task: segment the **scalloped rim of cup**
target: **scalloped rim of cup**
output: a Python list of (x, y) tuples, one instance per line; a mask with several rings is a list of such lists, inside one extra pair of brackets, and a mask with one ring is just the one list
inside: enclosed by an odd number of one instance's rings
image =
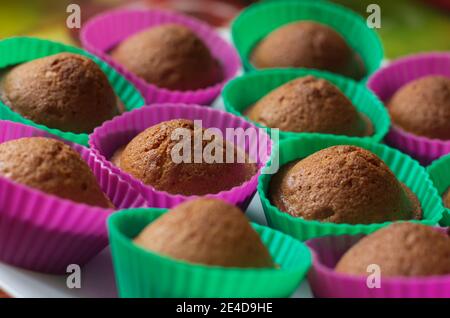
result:
[[(105, 165), (114, 173), (122, 174), (137, 183), (141, 187), (162, 196), (168, 197), (174, 200), (181, 200), (185, 201), (194, 199), (200, 197), (197, 195), (193, 195), (187, 196), (179, 194), (173, 194), (166, 191), (158, 190), (151, 186), (143, 183), (143, 182), (117, 167), (98, 150), (93, 143), (91, 138), (89, 138), (89, 144), (91, 148)], [(270, 159), (270, 154), (266, 154), (266, 158), (258, 163), (258, 172), (248, 180), (238, 186), (233, 187), (227, 190), (224, 190), (217, 193), (210, 193), (204, 196), (213, 196), (218, 197), (226, 193), (234, 192), (246, 187), (253, 182), (258, 183), (258, 178), (266, 164)], [(143, 106), (146, 107), (187, 107), (191, 108), (193, 107), (206, 112), (212, 111), (220, 113), (224, 116), (234, 116), (233, 114), (217, 109), (209, 108), (194, 104), (172, 103), (160, 103), (149, 106)], [(114, 118), (105, 122), (99, 127), (95, 128), (93, 134), (95, 134), (96, 130), (100, 131), (106, 127), (113, 125)], [(121, 116), (131, 116), (135, 112), (143, 111), (142, 108), (123, 113)], [(242, 121), (249, 125), (253, 125), (242, 118), (237, 117)], [(271, 143), (270, 153), (272, 153), (273, 143), (269, 136)], [(264, 130), (257, 127), (256, 128), (262, 133), (266, 134)]]
[[(434, 171), (435, 170), (439, 171), (440, 167), (446, 164), (448, 160), (448, 165), (450, 165), (450, 154), (447, 154), (433, 161), (426, 169), (428, 172), (431, 178), (433, 183), (434, 183), (433, 179)], [(444, 206), (445, 210), (444, 214), (445, 212), (450, 219), (450, 208), (445, 207), (445, 204)], [(441, 201), (442, 199), (442, 195), (445, 193), (440, 193), (438, 190), (438, 193), (441, 197)], [(446, 216), (445, 213), (440, 221), (443, 221)], [(449, 182), (446, 189), (450, 188), (450, 179)], [(445, 189), (444, 192), (446, 191)]]
[[(236, 109), (234, 105), (225, 98), (233, 85), (240, 85), (240, 82), (251, 80), (266, 73), (268, 76), (283, 73), (290, 73), (294, 74), (298, 73), (299, 77), (311, 75), (328, 80), (334, 77), (341, 80), (348, 81), (373, 96), (374, 102), (374, 106), (378, 107), (380, 112), (383, 113), (383, 120), (385, 120), (387, 124), (370, 136), (354, 137), (352, 138), (372, 139), (378, 142), (382, 140), (387, 134), (391, 126), (391, 121), (385, 106), (378, 96), (365, 86), (358, 82), (343, 76), (333, 73), (314, 69), (300, 68), (272, 68), (246, 73), (233, 79), (226, 84), (221, 94), (226, 110), (231, 113), (244, 119), (257, 127), (264, 129), (272, 129), (272, 128), (251, 120), (240, 111)], [(281, 138), (297, 138), (301, 135), (307, 134), (328, 135), (352, 137), (350, 136), (319, 133), (302, 132), (282, 131), (280, 129), (280, 136), (285, 136)], [(374, 125), (372, 118), (366, 115), (370, 120), (372, 125)], [(359, 109), (358, 113), (363, 113)], [(249, 104), (246, 109), (251, 106)], [(265, 93), (269, 94), (270, 92)]]
[[(130, 79), (130, 81), (138, 83), (142, 87), (149, 87), (155, 90), (170, 94), (184, 95), (211, 92), (215, 90), (219, 90), (224, 85), (231, 79), (234, 78), (239, 71), (241, 64), (239, 56), (234, 47), (227, 42), (222, 38), (207, 24), (195, 18), (167, 10), (155, 9), (135, 9), (131, 10), (115, 9), (100, 14), (89, 20), (81, 29), (80, 38), (83, 45), (86, 49), (96, 55), (100, 53), (105, 61), (116, 69), (126, 77)], [(191, 22), (203, 28), (207, 28), (219, 38), (222, 40), (235, 57), (235, 61), (237, 66), (232, 75), (225, 77), (222, 81), (204, 88), (193, 90), (187, 90), (183, 91), (179, 90), (172, 90), (149, 83), (142, 78), (127, 70), (126, 67), (115, 61), (103, 50), (99, 49), (85, 38), (88, 36), (86, 35), (95, 24), (103, 20), (109, 19), (113, 19), (117, 16), (124, 15), (135, 12), (136, 13), (150, 14), (154, 13), (177, 17)], [(213, 56), (221, 63), (222, 69), (224, 61), (216, 56)], [(191, 27), (191, 30), (195, 32)]]

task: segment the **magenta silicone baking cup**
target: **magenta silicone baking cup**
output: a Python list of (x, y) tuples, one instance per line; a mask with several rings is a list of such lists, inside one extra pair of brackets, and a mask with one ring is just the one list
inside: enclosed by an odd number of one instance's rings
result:
[[(71, 264), (84, 265), (102, 250), (108, 243), (106, 220), (113, 210), (90, 206), (63, 199), (14, 182), (4, 177), (0, 177), (0, 260), (8, 264), (40, 272), (59, 274), (66, 273), (67, 266)], [(95, 175), (102, 189), (109, 197), (117, 209), (146, 206), (146, 202), (140, 194), (117, 175), (113, 173), (103, 165), (89, 149), (80, 145), (62, 140), (80, 153)], [(48, 133), (33, 127), (8, 121), (0, 120), (0, 143), (24, 137), (38, 136), (56, 138)]]
[[(386, 278), (381, 277), (379, 288), (375, 288), (369, 283), (367, 283), (368, 277), (354, 276), (335, 272), (334, 267), (345, 252), (360, 239), (364, 236), (362, 235), (351, 236), (350, 235), (330, 236), (312, 239), (306, 242), (310, 248), (313, 256), (313, 265), (308, 275), (308, 280), (313, 293), (315, 297), (328, 298), (446, 298), (450, 297), (450, 275), (427, 277), (422, 277), (408, 278), (404, 277)], [(446, 231), (442, 227), (436, 230)]]
[[(236, 75), (241, 66), (239, 56), (233, 47), (223, 39), (208, 25), (194, 18), (172, 12), (160, 10), (132, 10), (122, 9), (104, 13), (95, 17), (86, 23), (81, 31), (80, 37), (83, 48), (105, 60), (139, 89), (148, 104), (152, 103), (173, 102), (185, 103), (208, 104), (219, 95), (225, 83)], [(112, 59), (108, 52), (128, 37), (142, 30), (166, 23), (175, 23), (183, 25), (189, 28), (201, 38), (213, 55), (219, 62), (223, 71), (223, 80), (215, 85), (198, 90), (178, 91), (161, 88), (147, 82), (129, 71), (124, 67)]]
[[(206, 196), (222, 199), (238, 206), (245, 210), (256, 192), (258, 176), (270, 156), (272, 141), (266, 132), (241, 118), (220, 110), (197, 105), (177, 104), (156, 104), (151, 106), (138, 109), (123, 114), (107, 122), (95, 129), (89, 140), (90, 147), (97, 155), (113, 172), (118, 174), (135, 188), (139, 190), (147, 200), (149, 206), (159, 208), (170, 208), (184, 201), (195, 198), (197, 196), (186, 196), (157, 190), (116, 167), (108, 160), (118, 148), (126, 144), (135, 136), (147, 128), (167, 120), (180, 119), (200, 120), (203, 128), (216, 127), (223, 133), (224, 139), (231, 142), (240, 149), (244, 150), (258, 167), (258, 172), (252, 178), (241, 185), (215, 194), (210, 194)], [(230, 127), (246, 132), (253, 132), (255, 140), (247, 138), (239, 140), (231, 138)]]
[[(440, 75), (450, 77), (450, 52), (435, 52), (431, 53), (425, 53), (407, 56), (396, 60), (374, 73), (369, 79), (367, 85), (383, 102), (387, 102), (396, 91), (404, 85), (416, 79), (430, 75)], [(407, 132), (392, 124), (391, 128), (385, 139), (388, 144), (410, 155), (421, 162), (422, 164), (427, 165), (432, 161), (450, 152), (450, 140), (446, 140), (432, 139)]]

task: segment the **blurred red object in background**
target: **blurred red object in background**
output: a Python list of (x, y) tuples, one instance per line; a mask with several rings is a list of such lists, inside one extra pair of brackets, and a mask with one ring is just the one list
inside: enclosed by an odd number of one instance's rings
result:
[(213, 26), (218, 27), (226, 26), (245, 6), (258, 1), (252, 0), (144, 0), (143, 3), (148, 6), (179, 11), (186, 14), (193, 16), (208, 23)]
[(450, 0), (424, 0), (429, 3), (430, 3), (447, 10), (450, 11)]

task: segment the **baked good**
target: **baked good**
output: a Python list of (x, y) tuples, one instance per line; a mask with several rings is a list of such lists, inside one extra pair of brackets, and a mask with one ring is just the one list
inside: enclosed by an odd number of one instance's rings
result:
[(316, 78), (312, 76), (306, 76), (292, 80), (273, 90), (258, 101), (244, 113), (250, 119), (270, 128), (278, 128), (283, 131), (298, 132), (311, 132), (355, 136), (365, 136), (373, 133), (372, 125), (369, 119), (358, 111), (352, 103), (336, 86), (324, 79)]
[(363, 238), (346, 252), (337, 264), (335, 269), (337, 272), (355, 275), (367, 275), (367, 269), (370, 264), (377, 264), (380, 268), (382, 277), (391, 277), (395, 276), (408, 277), (444, 275), (450, 275), (450, 237), (446, 234), (424, 225), (407, 222), (400, 222), (381, 229)]
[(36, 123), (64, 131), (79, 133), (91, 133), (94, 128), (99, 126), (105, 121), (110, 119), (118, 113), (115, 94), (106, 76), (95, 62), (85, 56), (69, 53), (61, 53), (41, 58), (16, 66), (5, 75), (1, 83), (0, 96), (3, 102), (15, 112)]
[(253, 50), (251, 56), (251, 60), (255, 67), (260, 68), (301, 67), (324, 70), (340, 74), (358, 79), (362, 77), (365, 73), (362, 61), (358, 55), (354, 53), (343, 37), (337, 32), (326, 25), (312, 21), (299, 21), (284, 25), (274, 30), (258, 43)]
[[(205, 129), (196, 128), (193, 121), (184, 119), (176, 119), (163, 122), (146, 129), (131, 140), (124, 149), (118, 149), (119, 154), (115, 154), (112, 159), (124, 171), (156, 189), (174, 194), (191, 195), (203, 195), (228, 190), (247, 181), (257, 173), (257, 165), (249, 161), (248, 156), (241, 153), (244, 160), (239, 163), (237, 159), (240, 150), (219, 138), (211, 139), (202, 142), (202, 154), (206, 152), (207, 146), (216, 147), (221, 151), (219, 155), (213, 158), (218, 160), (210, 163), (202, 157), (199, 162), (195, 162), (194, 132), (206, 140)], [(182, 148), (183, 142), (190, 142), (190, 153), (186, 147), (187, 160), (178, 162), (172, 156), (182, 154)], [(227, 163), (226, 151), (234, 152), (234, 163)], [(189, 139), (173, 138), (177, 132), (185, 133)]]
[(416, 135), (445, 140), (450, 139), (450, 78), (442, 76), (432, 75), (417, 79), (406, 84), (397, 91), (388, 102), (388, 108), (393, 124), (408, 132), (412, 133)]
[(202, 89), (222, 81), (222, 68), (203, 42), (195, 33), (185, 26), (170, 23), (148, 28), (133, 35), (121, 42), (111, 53), (112, 58), (130, 71), (146, 81), (159, 87), (180, 91)]
[(215, 266), (249, 268), (255, 268), (274, 267), (272, 259), (267, 249), (256, 232), (251, 226), (244, 214), (239, 208), (217, 199), (201, 198), (182, 203), (169, 211), (150, 224), (135, 238), (134, 242), (138, 245), (153, 252), (188, 262)]
[(307, 220), (316, 220), (326, 222), (354, 224), (367, 224), (398, 220), (421, 219), (422, 211), (419, 201), (409, 188), (400, 182), (389, 168), (379, 157), (367, 150), (355, 146), (345, 145), (338, 145), (321, 150), (303, 159), (284, 166), (271, 180), (269, 196), (273, 204), (282, 211)]
[(51, 138), (37, 137), (27, 137), (4, 142), (0, 144), (0, 175), (7, 178), (30, 187), (62, 198), (71, 200), (75, 202), (106, 208), (113, 208), (113, 205), (109, 199), (102, 191), (93, 173), (86, 163), (76, 151), (69, 146), (60, 141)]

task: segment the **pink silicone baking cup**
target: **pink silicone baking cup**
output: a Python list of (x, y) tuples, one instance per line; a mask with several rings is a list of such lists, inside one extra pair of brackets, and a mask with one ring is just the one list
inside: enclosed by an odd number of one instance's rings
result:
[[(441, 75), (450, 77), (450, 52), (434, 52), (408, 56), (394, 61), (376, 72), (370, 77), (367, 84), (370, 89), (384, 102), (388, 101), (393, 94), (401, 87), (409, 82), (424, 76), (433, 75)], [(427, 165), (432, 161), (450, 152), (450, 140), (446, 140), (432, 139), (412, 134), (392, 125), (391, 129), (385, 139), (388, 144), (410, 155), (421, 162), (422, 164)]]
[[(361, 235), (352, 236), (348, 235), (341, 236), (329, 236), (310, 240), (306, 242), (311, 249), (313, 257), (313, 265), (308, 275), (310, 286), (315, 297), (330, 298), (446, 298), (450, 297), (450, 275), (428, 277), (406, 278), (381, 278), (380, 288), (369, 288), (366, 282), (367, 278), (342, 274), (334, 271), (335, 266), (343, 254), (363, 236)], [(446, 230), (439, 228), (438, 230)]]
[[(167, 11), (155, 10), (130, 10), (122, 9), (112, 11), (96, 16), (85, 24), (81, 31), (80, 37), (82, 45), (85, 49), (106, 61), (139, 89), (148, 104), (152, 103), (173, 102), (185, 103), (208, 104), (219, 95), (225, 83), (236, 75), (241, 66), (239, 57), (234, 48), (223, 39), (208, 25), (196, 19), (183, 15)], [(142, 30), (166, 23), (175, 23), (183, 25), (189, 28), (199, 36), (209, 48), (212, 54), (219, 62), (222, 67), (224, 79), (215, 85), (203, 89), (188, 91), (176, 91), (158, 87), (127, 71), (125, 67), (114, 61), (108, 53), (113, 48), (128, 37)]]
[[(0, 177), (0, 260), (8, 264), (40, 272), (59, 274), (66, 273), (68, 264), (76, 264), (82, 266), (102, 250), (108, 243), (106, 220), (113, 210), (90, 206), (59, 198), (14, 182), (4, 177)], [(78, 151), (94, 173), (102, 189), (118, 209), (146, 206), (146, 201), (139, 193), (117, 175), (113, 173), (103, 165), (89, 149), (80, 145), (64, 141), (73, 148)], [(0, 143), (24, 137), (38, 136), (56, 138), (48, 133), (33, 127), (8, 121), (0, 120)]]
[[(97, 155), (113, 172), (118, 174), (142, 193), (147, 200), (149, 206), (160, 208), (170, 208), (182, 202), (197, 197), (195, 196), (185, 196), (156, 190), (116, 167), (108, 160), (118, 148), (126, 144), (135, 136), (147, 128), (167, 120), (178, 119), (202, 120), (202, 128), (216, 127), (226, 136), (227, 128), (233, 128), (252, 129), (259, 138), (257, 142), (249, 142), (249, 138), (245, 138), (245, 143), (234, 143), (239, 149), (243, 149), (258, 166), (258, 172), (251, 179), (239, 186), (215, 194), (211, 194), (206, 196), (222, 199), (238, 206), (245, 210), (256, 192), (257, 180), (262, 168), (270, 156), (272, 142), (269, 136), (261, 129), (236, 116), (219, 110), (197, 105), (177, 104), (156, 104), (149, 107), (133, 110), (106, 122), (101, 126), (95, 129), (89, 140), (90, 147)], [(229, 137), (224, 139), (233, 142)]]

